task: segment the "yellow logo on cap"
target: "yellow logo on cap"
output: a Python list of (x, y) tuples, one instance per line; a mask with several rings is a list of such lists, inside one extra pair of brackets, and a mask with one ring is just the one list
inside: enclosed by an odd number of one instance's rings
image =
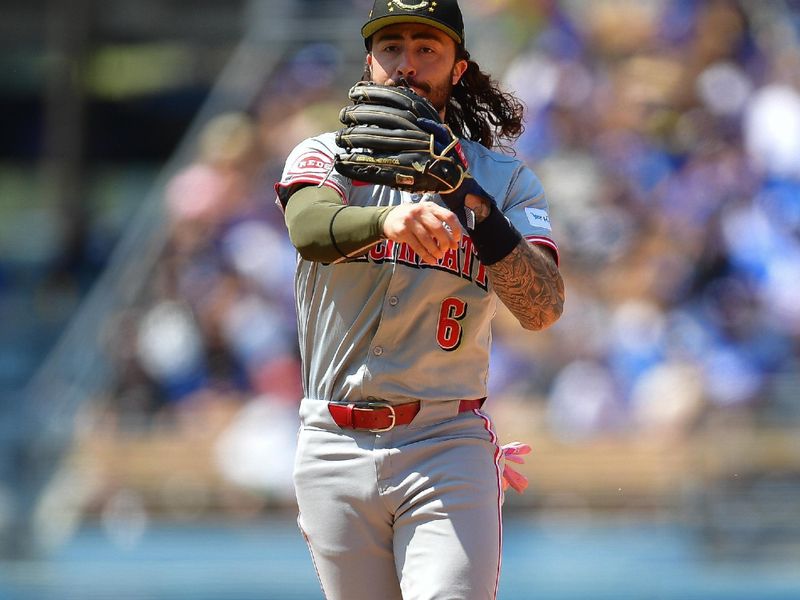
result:
[(428, 8), (428, 12), (434, 12), (437, 3), (426, 0), (420, 2), (414, 3), (403, 2), (400, 0), (390, 0), (388, 9), (391, 13), (394, 9), (393, 5), (406, 10), (418, 10)]

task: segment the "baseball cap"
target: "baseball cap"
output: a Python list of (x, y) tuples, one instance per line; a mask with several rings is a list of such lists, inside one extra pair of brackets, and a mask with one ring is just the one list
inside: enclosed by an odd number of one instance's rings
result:
[(369, 14), (368, 20), (361, 29), (362, 35), (366, 41), (378, 30), (389, 25), (400, 23), (423, 23), (434, 27), (446, 33), (458, 43), (463, 43), (465, 38), (463, 18), (457, 0), (412, 0), (408, 1), (394, 0), (375, 0), (373, 7)]

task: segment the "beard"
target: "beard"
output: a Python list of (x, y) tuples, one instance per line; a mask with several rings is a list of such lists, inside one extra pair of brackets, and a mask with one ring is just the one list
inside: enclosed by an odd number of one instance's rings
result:
[(433, 84), (412, 79), (402, 79), (396, 82), (389, 80), (386, 84), (393, 85), (404, 85), (415, 89), (433, 105), (436, 110), (440, 113), (444, 111), (452, 95), (453, 85), (449, 77), (438, 83)]
[[(448, 104), (452, 94), (453, 86), (449, 78), (436, 85), (432, 85), (422, 82), (415, 86), (425, 93), (421, 94), (428, 99), (437, 111), (443, 112)], [(413, 81), (411, 86), (414, 86)]]

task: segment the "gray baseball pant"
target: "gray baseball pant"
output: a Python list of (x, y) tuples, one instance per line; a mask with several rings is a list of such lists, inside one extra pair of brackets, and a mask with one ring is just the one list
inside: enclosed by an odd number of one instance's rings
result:
[(325, 401), (304, 399), (301, 408), (301, 420), (294, 475), (299, 512), (298, 522), (308, 545), (326, 600), (495, 600), (500, 570), (502, 535), (501, 509), (503, 500), (499, 446), (489, 416), (478, 410), (457, 414), (457, 402), (425, 403), (411, 424), (380, 433), (339, 428), (331, 418)]

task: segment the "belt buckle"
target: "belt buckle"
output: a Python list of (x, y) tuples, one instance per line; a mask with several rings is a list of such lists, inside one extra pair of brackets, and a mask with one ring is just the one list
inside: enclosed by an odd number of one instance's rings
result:
[(396, 412), (394, 406), (388, 402), (373, 400), (371, 401), (367, 401), (363, 407), (354, 407), (355, 410), (362, 409), (388, 408), (390, 412), (391, 422), (388, 427), (375, 429), (369, 429), (367, 430), (373, 433), (378, 433), (390, 431), (395, 427), (397, 419)]

